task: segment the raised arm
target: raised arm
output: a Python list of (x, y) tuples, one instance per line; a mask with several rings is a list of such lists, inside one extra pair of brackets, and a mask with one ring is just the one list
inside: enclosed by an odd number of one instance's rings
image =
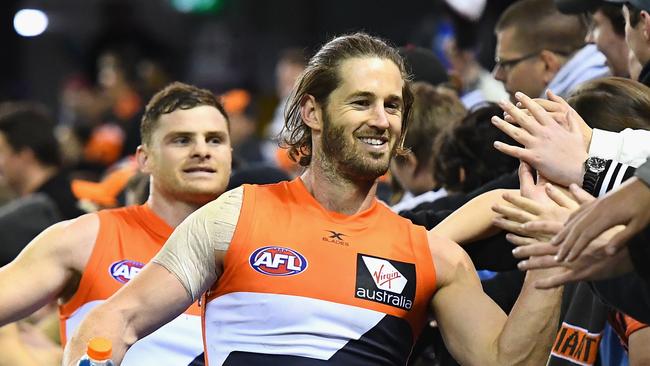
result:
[(494, 205), (506, 203), (501, 196), (505, 193), (511, 190), (497, 189), (482, 194), (471, 200), (455, 211), (431, 230), (438, 235), (444, 237), (461, 245), (465, 245), (474, 241), (488, 237), (496, 233), (500, 230), (492, 224), (493, 219), (497, 216), (491, 209)]
[(96, 215), (88, 214), (76, 219), (55, 224), (36, 237), (21, 253), (15, 260), (0, 269), (0, 291), (2, 295), (0, 302), (0, 326), (20, 319), (32, 313), (48, 303), (64, 295), (68, 292), (74, 292), (76, 285), (75, 280), (84, 269), (94, 245), (99, 225), (99, 221)]
[(546, 363), (557, 329), (562, 289), (538, 290), (534, 288), (533, 283), (541, 274), (534, 271), (528, 272), (521, 292), (509, 317), (484, 293), (473, 266), (466, 253), (454, 243), (438, 237), (430, 232), (429, 241), (438, 277), (438, 290), (431, 302), (446, 345), (454, 357), (463, 365), (542, 365)]

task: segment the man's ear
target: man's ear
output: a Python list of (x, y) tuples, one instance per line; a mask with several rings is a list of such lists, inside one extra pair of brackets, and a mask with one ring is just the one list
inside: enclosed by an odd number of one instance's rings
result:
[(542, 50), (540, 53), (540, 58), (544, 64), (544, 68), (543, 73), (544, 81), (547, 85), (553, 79), (563, 64), (560, 59), (560, 58), (556, 53), (546, 50)]
[(322, 131), (322, 111), (321, 107), (312, 95), (306, 95), (303, 100), (303, 102), (301, 105), (301, 117), (305, 124), (310, 127), (314, 131)]
[(139, 145), (136, 150), (136, 155), (135, 153), (136, 160), (138, 164), (139, 170), (147, 174), (151, 174), (151, 162), (149, 158), (149, 153), (146, 146), (142, 145)]
[(641, 20), (643, 28), (643, 34), (646, 41), (650, 41), (650, 13), (644, 10), (642, 10), (640, 14), (641, 16)]

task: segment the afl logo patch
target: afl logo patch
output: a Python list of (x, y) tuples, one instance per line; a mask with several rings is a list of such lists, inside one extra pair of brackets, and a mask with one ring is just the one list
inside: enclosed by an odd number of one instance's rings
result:
[(121, 283), (126, 283), (133, 278), (141, 271), (145, 264), (136, 261), (130, 260), (120, 260), (122, 261), (114, 262), (109, 268), (109, 274), (116, 280)]
[(289, 276), (298, 274), (304, 271), (307, 267), (307, 261), (305, 257), (296, 251), (288, 248), (273, 246), (259, 248), (252, 253), (249, 259), (250, 266), (258, 272), (266, 275), (275, 276)]

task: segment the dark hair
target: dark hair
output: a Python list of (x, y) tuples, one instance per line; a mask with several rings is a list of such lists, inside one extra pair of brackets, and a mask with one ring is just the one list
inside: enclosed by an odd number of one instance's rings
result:
[(565, 54), (569, 54), (582, 47), (588, 30), (586, 23), (577, 15), (569, 15), (560, 13), (552, 0), (523, 0), (514, 3), (504, 11), (497, 23), (495, 29), (496, 33), (512, 28), (516, 30), (513, 42), (524, 53), (546, 50)]
[[(437, 136), (434, 145), (434, 178), (438, 184), (450, 191), (461, 192), (469, 192), (502, 175), (513, 171), (518, 165), (518, 160), (497, 151), (493, 146), (495, 139), (512, 145), (520, 146), (515, 141), (492, 125), (490, 121), (493, 115), (502, 115), (502, 111), (494, 102), (469, 113), (464, 119), (457, 123), (451, 124)], [(465, 179), (461, 182), (460, 171), (463, 167), (465, 174)]]
[(330, 93), (337, 88), (341, 82), (338, 67), (343, 61), (353, 58), (376, 57), (392, 61), (399, 69), (405, 82), (402, 92), (402, 97), (404, 104), (402, 118), (402, 133), (397, 150), (402, 153), (403, 141), (408, 124), (408, 116), (413, 98), (409, 86), (409, 79), (405, 69), (403, 61), (397, 50), (379, 38), (363, 33), (355, 33), (334, 38), (323, 46), (309, 61), (306, 68), (296, 82), (296, 85), (287, 101), (285, 112), (285, 124), (281, 137), (281, 146), (289, 149), (289, 157), (303, 166), (308, 166), (311, 161), (312, 146), (311, 135), (311, 128), (303, 122), (301, 115), (301, 108), (307, 95), (311, 95), (324, 109), (327, 105)]
[(625, 37), (625, 19), (622, 12), (622, 7), (620, 5), (604, 3), (595, 10), (601, 12), (605, 17), (609, 19), (613, 29), (616, 34), (621, 37)]
[(616, 132), (620, 131), (626, 128), (641, 129), (650, 129), (650, 88), (639, 82), (629, 79), (617, 77), (609, 77), (592, 80), (581, 85), (571, 94), (567, 101), (591, 127)]
[(179, 82), (175, 82), (170, 84), (154, 95), (146, 106), (141, 122), (140, 129), (143, 143), (147, 144), (151, 143), (151, 137), (158, 123), (160, 117), (164, 114), (172, 113), (177, 110), (185, 110), (194, 108), (198, 106), (211, 106), (216, 108), (224, 117), (228, 126), (230, 125), (229, 119), (222, 104), (212, 92), (206, 89), (202, 89), (197, 87)]
[(34, 154), (37, 160), (44, 165), (54, 166), (58, 167), (62, 165), (62, 160), (59, 143), (54, 134), (55, 122), (52, 118), (48, 110), (42, 105), (31, 102), (5, 102), (0, 105), (0, 130), (5, 136), (8, 143), (14, 151), (18, 152), (29, 148)]
[(628, 8), (630, 26), (633, 28), (636, 27), (641, 20), (641, 12), (642, 10), (629, 2), (624, 3), (624, 5)]
[[(404, 146), (408, 148), (415, 156), (417, 160), (416, 172), (421, 170), (431, 162), (432, 158), (432, 151), (433, 143), (436, 137), (443, 128), (449, 124), (456, 123), (468, 113), (458, 97), (451, 92), (446, 92), (442, 89), (437, 88), (426, 82), (417, 82), (412, 84), (412, 89), (414, 96), (414, 100), (409, 119), (409, 127), (404, 140)], [(395, 159), (398, 164), (402, 163), (402, 159)]]

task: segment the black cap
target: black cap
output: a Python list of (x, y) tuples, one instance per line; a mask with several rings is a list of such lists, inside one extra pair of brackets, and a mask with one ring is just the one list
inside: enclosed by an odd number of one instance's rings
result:
[(555, 4), (557, 8), (561, 13), (568, 14), (577, 14), (581, 13), (590, 12), (603, 3), (599, 0), (555, 0)]
[(413, 77), (413, 81), (422, 81), (427, 82), (433, 85), (438, 85), (449, 81), (449, 76), (444, 66), (437, 56), (430, 50), (418, 47), (409, 46), (407, 47), (400, 47), (398, 50), (405, 62), (407, 70)]
[[(594, 11), (598, 7), (606, 3), (623, 5), (623, 4), (628, 1), (632, 3), (636, 1), (630, 0), (554, 0), (556, 6), (560, 12), (567, 14), (576, 14)], [(649, 0), (638, 0), (635, 2), (643, 2), (650, 3)]]
[(628, 0), (623, 2), (628, 2), (632, 5), (641, 10), (644, 10), (650, 12), (650, 0)]

